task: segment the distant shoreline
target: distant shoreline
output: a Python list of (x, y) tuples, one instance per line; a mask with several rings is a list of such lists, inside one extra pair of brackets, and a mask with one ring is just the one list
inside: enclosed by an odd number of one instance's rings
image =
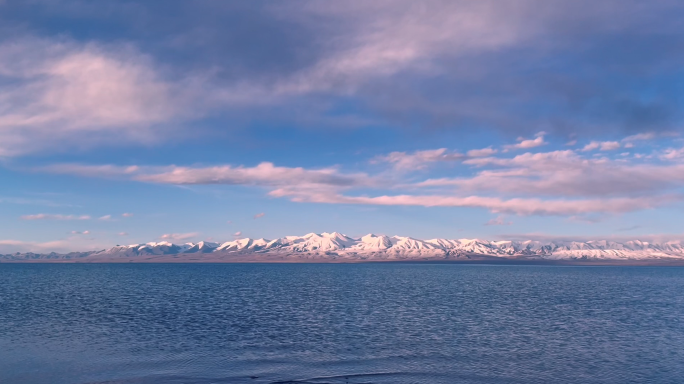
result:
[(336, 259), (280, 258), (271, 258), (257, 259), (244, 257), (227, 259), (223, 258), (202, 257), (198, 258), (176, 257), (172, 255), (151, 255), (126, 258), (109, 258), (97, 259), (93, 258), (71, 259), (50, 259), (16, 260), (0, 259), (0, 264), (442, 264), (517, 265), (562, 266), (661, 266), (684, 267), (684, 259), (619, 260), (570, 260), (566, 259), (554, 260), (492, 257), (485, 256), (472, 258), (440, 259), (370, 260)]

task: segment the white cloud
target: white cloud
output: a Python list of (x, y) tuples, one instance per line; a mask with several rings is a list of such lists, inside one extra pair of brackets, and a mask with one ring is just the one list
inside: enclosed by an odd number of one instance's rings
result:
[(38, 171), (52, 173), (94, 177), (120, 177), (153, 183), (186, 185), (199, 184), (218, 184), (264, 186), (281, 186), (296, 185), (302, 187), (316, 187), (327, 186), (339, 188), (362, 186), (379, 182), (363, 173), (347, 174), (340, 173), (337, 168), (307, 169), (300, 167), (280, 167), (268, 162), (263, 162), (254, 167), (232, 166), (228, 165), (209, 167), (179, 167), (175, 166), (159, 167), (126, 166), (102, 165), (58, 164), (34, 169)]
[(544, 139), (545, 132), (540, 132), (535, 135), (537, 137), (534, 139), (527, 139), (521, 138), (523, 137), (518, 138), (519, 143), (510, 145), (505, 145), (504, 148), (505, 151), (517, 149), (528, 149), (537, 147), (548, 144)]
[(590, 143), (584, 146), (581, 150), (582, 151), (590, 151), (595, 150), (599, 148), (601, 144), (599, 142), (595, 141), (591, 141)]
[(392, 164), (395, 169), (400, 170), (406, 170), (410, 171), (415, 170), (425, 169), (429, 164), (439, 162), (450, 162), (461, 161), (475, 157), (491, 156), (499, 151), (488, 146), (487, 148), (469, 150), (465, 155), (457, 152), (452, 152), (444, 148), (429, 150), (421, 150), (410, 153), (404, 152), (392, 152), (387, 155), (381, 156), (377, 156), (371, 160), (371, 163), (378, 163), (383, 162)]
[[(447, 177), (418, 181), (398, 175), (388, 179), (384, 173), (374, 176), (363, 173), (345, 174), (337, 168), (312, 169), (280, 167), (270, 163), (262, 163), (254, 167), (235, 166), (193, 167), (136, 167), (134, 172), (128, 171), (129, 167), (107, 166), (108, 174), (118, 173), (129, 179), (147, 182), (169, 184), (220, 184), (254, 186), (266, 188), (271, 196), (288, 198), (293, 201), (302, 202), (343, 204), (478, 207), (494, 212), (527, 215), (587, 215), (593, 213), (622, 213), (669, 205), (681, 200), (678, 190), (684, 186), (684, 163), (648, 163), (647, 155), (638, 161), (624, 157), (615, 160), (604, 157), (591, 156), (571, 150), (519, 154), (513, 157), (468, 157), (458, 162), (471, 167), (472, 174), (454, 178)], [(83, 165), (56, 165), (41, 170), (92, 175), (91, 167)], [(396, 157), (400, 161), (409, 155), (413, 167), (421, 161), (438, 159), (449, 152), (439, 149), (436, 156), (424, 156), (427, 151)], [(663, 156), (673, 159), (676, 153), (666, 152)], [(356, 191), (360, 190), (369, 195), (359, 196)], [(387, 190), (398, 191), (388, 195)]]
[(136, 177), (137, 180), (157, 183), (180, 184), (224, 184), (247, 185), (262, 185), (266, 186), (279, 185), (324, 185), (341, 187), (361, 185), (371, 180), (364, 174), (353, 174), (349, 175), (341, 174), (334, 168), (327, 168), (315, 170), (310, 170), (299, 167), (294, 168), (274, 166), (272, 163), (264, 162), (254, 167), (240, 167), (222, 166), (201, 168), (179, 167), (173, 167), (170, 171), (156, 174), (143, 174)]
[(69, 232), (72, 234), (79, 235), (85, 235), (90, 234), (90, 231), (86, 230), (84, 231), (73, 231)]
[(620, 148), (620, 143), (615, 141), (607, 141), (601, 143), (601, 148), (599, 148), (603, 151), (608, 151), (615, 150)]
[(242, 93), (271, 97), (331, 90), (341, 93), (352, 93), (363, 83), (374, 78), (390, 76), (405, 70), (436, 71), (435, 65), (429, 65), (430, 59), (435, 55), (447, 52), (454, 56), (497, 49), (520, 41), (523, 37), (526, 26), (513, 16), (532, 10), (520, 5), (513, 7), (481, 1), (466, 5), (449, 2), (440, 2), (427, 6), (411, 2), (396, 7), (390, 2), (371, 2), (341, 3), (331, 2), (311, 3), (301, 8), (297, 17), (320, 19), (334, 18), (348, 26), (346, 33), (330, 43), (334, 48), (333, 53), (324, 57), (310, 67), (305, 68), (265, 89), (243, 89), (241, 93), (236, 89), (230, 96), (237, 97)]
[(259, 213), (255, 215), (253, 215), (255, 216), (252, 218), (257, 219), (264, 217), (265, 215), (265, 213)]
[(140, 167), (136, 166), (93, 165), (87, 165), (65, 163), (61, 164), (56, 164), (35, 168), (36, 171), (45, 172), (55, 174), (71, 175), (91, 177), (95, 177), (112, 178), (124, 176), (127, 177), (140, 173), (142, 171)]
[(499, 226), (510, 225), (513, 223), (511, 222), (506, 221), (504, 217), (500, 215), (490, 220), (483, 225), (488, 226)]
[(132, 213), (124, 213), (120, 215), (123, 217), (131, 217), (135, 215)]
[(12, 156), (39, 151), (53, 151), (116, 142), (151, 142), (157, 135), (152, 132), (152, 126), (178, 116), (178, 110), (171, 86), (160, 79), (149, 59), (127, 46), (106, 47), (95, 44), (81, 44), (66, 40), (45, 40), (26, 38), (0, 43), (0, 75), (12, 81), (0, 83), (0, 156)]
[[(274, 102), (286, 102), (299, 95), (324, 94), (352, 95), (364, 87), (409, 72), (433, 79), (442, 74), (462, 72), (467, 78), (487, 72), (469, 59), (484, 54), (535, 42), (537, 36), (548, 36), (557, 19), (578, 21), (573, 17), (590, 17), (591, 23), (604, 17), (605, 7), (580, 16), (574, 13), (580, 6), (558, 4), (554, 7), (540, 7), (538, 1), (519, 1), (507, 3), (486, 0), (474, 2), (457, 1), (415, 2), (316, 2), (294, 7), (272, 5), (267, 8), (281, 19), (307, 27), (319, 27), (318, 20), (331, 20), (324, 49), (306, 55), (299, 68), (276, 73), (257, 73), (254, 77), (240, 76), (231, 83), (226, 79), (231, 67), (201, 68), (201, 75), (182, 75), (167, 72), (173, 64), (156, 62), (148, 55), (127, 44), (82, 43), (64, 38), (11, 38), (0, 44), (0, 75), (11, 79), (0, 87), (0, 156), (12, 156), (41, 151), (63, 150), (115, 143), (158, 143), (172, 136), (170, 131), (179, 120), (203, 116), (210, 111), (225, 111), (227, 107), (260, 106)], [(543, 145), (543, 139), (536, 138), (513, 145), (510, 149), (527, 148)], [(633, 27), (631, 17), (619, 17), (621, 27)], [(460, 60), (464, 65), (449, 65)]]
[(519, 42), (528, 28), (510, 15), (529, 12), (531, 7), (476, 4), (451, 4), (447, 2), (434, 5), (440, 12), (429, 11), (429, 7), (408, 3), (398, 8), (389, 3), (323, 4), (308, 4), (297, 8), (297, 12), (275, 6), (279, 18), (291, 18), (291, 22), (307, 24), (316, 19), (334, 19), (346, 27), (328, 42), (329, 49), (315, 60), (288, 74), (269, 78), (240, 78), (230, 83), (213, 78), (222, 68), (208, 68), (180, 79), (178, 74), (165, 74), (166, 67), (127, 44), (82, 43), (66, 38), (15, 38), (0, 43), (0, 75), (11, 80), (0, 85), (0, 156), (15, 156), (42, 151), (61, 151), (103, 145), (139, 143), (153, 144), (169, 139), (178, 120), (204, 116), (212, 110), (224, 110), (228, 107), (259, 106), (290, 100), (294, 96), (323, 92), (349, 95), (373, 80), (389, 77), (406, 70), (434, 73), (438, 67), (431, 63), (434, 56), (448, 52), (453, 56), (493, 50)]
[(469, 157), (483, 157), (490, 156), (497, 153), (499, 151), (490, 147), (486, 147), (488, 148), (476, 149), (467, 151), (466, 154)]
[(130, 235), (126, 232), (119, 232), (118, 235), (121, 236), (127, 236)]
[(448, 52), (453, 56), (493, 50), (519, 42), (528, 28), (510, 15), (529, 12), (531, 7), (478, 4), (452, 4), (447, 2), (435, 4), (441, 11), (435, 12), (424, 6), (408, 3), (399, 8), (388, 3), (324, 4), (308, 4), (298, 8), (297, 12), (275, 6), (279, 17), (291, 18), (291, 22), (307, 24), (316, 19), (334, 19), (347, 27), (328, 42), (330, 48), (319, 58), (295, 71), (269, 80), (241, 78), (230, 83), (215, 81), (215, 67), (183, 78), (163, 72), (164, 67), (130, 45), (120, 44), (82, 43), (64, 38), (45, 39), (26, 37), (0, 42), (0, 75), (11, 80), (0, 85), (0, 156), (14, 156), (41, 151), (56, 151), (100, 145), (135, 143), (154, 144), (173, 136), (169, 131), (178, 120), (202, 116), (212, 110), (223, 110), (227, 107), (257, 106), (289, 100), (293, 96), (322, 92), (349, 94), (373, 80), (394, 75), (405, 70), (434, 72), (438, 67), (430, 63), (434, 56)]
[(185, 240), (197, 237), (200, 234), (196, 232), (191, 232), (193, 233), (176, 233), (164, 234), (160, 237), (161, 239), (170, 240)]
[(602, 151), (607, 151), (619, 149), (621, 146), (619, 142), (615, 141), (608, 141), (600, 142), (596, 141), (592, 141), (583, 147), (581, 151), (585, 152), (594, 150), (599, 149)]
[(112, 219), (112, 216), (110, 215), (106, 215), (99, 217), (98, 220), (104, 221), (108, 221)]
[(664, 160), (677, 160), (683, 158), (684, 158), (684, 147), (683, 148), (675, 149), (673, 148), (669, 148), (663, 151), (663, 152), (659, 157)]
[(412, 153), (400, 152), (393, 152), (387, 155), (375, 157), (372, 161), (373, 163), (384, 162), (393, 164), (394, 168), (401, 170), (416, 170), (426, 168), (427, 164), (437, 162), (443, 162), (463, 160), (466, 157), (462, 154), (455, 152), (448, 152), (446, 148), (440, 148), (442, 149), (416, 151)]
[(640, 141), (651, 140), (655, 138), (656, 134), (652, 132), (647, 132), (649, 133), (641, 133), (629, 136), (622, 139), (623, 142)]
[(338, 194), (312, 193), (283, 189), (278, 189), (271, 192), (272, 197), (290, 197), (292, 201), (299, 202), (341, 204), (380, 205), (438, 207), (464, 207), (483, 208), (495, 213), (510, 213), (520, 215), (550, 215), (565, 216), (595, 213), (622, 213), (654, 208), (678, 201), (675, 197), (629, 198), (587, 199), (574, 200), (564, 199), (547, 200), (535, 198), (515, 198), (505, 199), (492, 197), (476, 196), (414, 195), (387, 195), (371, 197), (363, 196), (347, 196)]
[(497, 158), (493, 157), (467, 160), (467, 164), (483, 168), (491, 166), (496, 168), (483, 170), (470, 177), (430, 179), (417, 184), (418, 187), (444, 188), (455, 187), (466, 193), (492, 193), (509, 195), (569, 197), (645, 196), (663, 193), (674, 193), (678, 187), (684, 186), (684, 164), (650, 164), (615, 161), (603, 158), (585, 158), (570, 150), (540, 153), (527, 153), (510, 158)]
[(25, 215), (19, 217), (23, 220), (88, 220), (92, 218), (88, 215), (73, 215), (51, 214), (47, 214), (39, 213), (41, 214)]

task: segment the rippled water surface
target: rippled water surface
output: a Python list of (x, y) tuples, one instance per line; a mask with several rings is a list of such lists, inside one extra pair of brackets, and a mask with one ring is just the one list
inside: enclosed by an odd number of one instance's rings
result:
[(450, 264), (260, 265), (105, 265), (0, 265), (0, 383), (538, 383), (684, 383), (684, 268), (503, 266), (483, 266)]

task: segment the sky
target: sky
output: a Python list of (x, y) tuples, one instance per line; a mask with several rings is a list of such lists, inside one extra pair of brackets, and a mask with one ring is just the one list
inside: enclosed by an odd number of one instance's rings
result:
[(336, 231), (355, 237), (369, 233), (430, 238), (528, 239), (543, 240), (635, 239), (661, 241), (684, 239), (684, 107), (684, 2), (675, 0), (637, 0), (383, 1), (128, 1), (0, 0), (0, 253), (89, 250), (154, 241), (188, 242), (277, 237)]

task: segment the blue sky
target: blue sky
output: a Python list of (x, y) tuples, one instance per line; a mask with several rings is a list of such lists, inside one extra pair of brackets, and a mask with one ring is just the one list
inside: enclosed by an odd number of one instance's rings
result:
[(0, 1), (0, 252), (98, 249), (113, 245), (155, 241), (224, 241), (246, 236), (271, 238), (311, 232), (338, 231), (354, 236), (372, 233), (430, 238), (632, 239), (679, 240), (683, 233), (684, 142), (682, 135), (684, 69), (684, 3), (677, 1), (402, 1), (289, 2), (175, 1)]

